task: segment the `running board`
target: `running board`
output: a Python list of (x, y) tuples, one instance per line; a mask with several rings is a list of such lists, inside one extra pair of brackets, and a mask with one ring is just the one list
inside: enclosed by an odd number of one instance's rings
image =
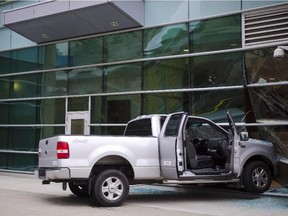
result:
[(197, 184), (220, 183), (236, 183), (240, 182), (240, 179), (227, 179), (229, 180), (225, 179), (221, 180), (220, 179), (214, 180), (216, 179), (197, 179), (193, 180), (164, 180), (163, 183), (166, 184)]

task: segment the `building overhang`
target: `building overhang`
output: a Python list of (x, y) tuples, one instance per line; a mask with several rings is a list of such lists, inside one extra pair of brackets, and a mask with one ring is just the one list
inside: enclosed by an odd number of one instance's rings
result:
[(4, 25), (12, 30), (36, 43), (43, 43), (91, 35), (102, 33), (115, 31), (132, 28), (140, 27), (144, 25), (144, 4), (143, 0), (93, 0), (95, 1), (68, 0), (64, 1), (60, 0), (53, 0), (30, 5), (28, 6), (5, 11), (3, 12), (4, 20)]

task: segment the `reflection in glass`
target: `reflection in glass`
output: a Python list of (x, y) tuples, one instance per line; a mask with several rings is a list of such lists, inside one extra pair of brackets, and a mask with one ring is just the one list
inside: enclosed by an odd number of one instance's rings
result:
[(256, 50), (249, 51), (245, 53), (245, 63), (247, 74), (247, 82), (250, 83), (258, 83), (260, 84), (274, 82), (288, 81), (288, 72), (287, 74), (288, 63), (287, 59), (283, 58), (284, 59), (277, 59), (273, 57), (273, 52), (276, 47), (271, 47), (273, 48), (268, 48), (264, 49)]
[(52, 96), (63, 95), (67, 95), (68, 91), (68, 76), (66, 71), (64, 71), (58, 70), (60, 71), (55, 71), (43, 73), (42, 76), (42, 96)]
[[(12, 153), (14, 154), (9, 154), (8, 159), (6, 165), (7, 169), (13, 170), (17, 170), (24, 171), (34, 172), (35, 168), (35, 164), (37, 164), (37, 154), (18, 154)], [(1, 155), (0, 155), (1, 157), (3, 156)], [(1, 167), (1, 163), (0, 165)]]
[(11, 51), (11, 68), (12, 72), (20, 72), (37, 70), (38, 68), (37, 47), (32, 47), (30, 48), (20, 49)]
[(68, 65), (68, 42), (61, 42), (63, 43), (52, 44), (39, 47), (39, 64), (41, 65), (41, 69), (50, 69), (63, 67), (67, 67)]
[(122, 65), (118, 65), (105, 68), (104, 71), (106, 81), (105, 86), (106, 84), (106, 92), (117, 92), (136, 91), (141, 90), (141, 65), (139, 64), (124, 64)]
[(102, 37), (99, 37), (95, 38), (91, 38), (80, 40), (70, 42), (70, 66), (76, 66), (94, 64), (101, 63), (102, 61), (103, 55), (102, 57), (103, 51), (103, 39)]
[(37, 110), (38, 110), (36, 101), (17, 101), (15, 102), (9, 102), (9, 123), (12, 124), (36, 124), (38, 119), (37, 114), (38, 113)]
[(153, 114), (157, 113), (166, 114), (174, 112), (186, 110), (184, 108), (185, 102), (183, 93), (168, 93), (166, 94), (147, 94), (143, 96), (143, 114)]
[(38, 84), (39, 74), (29, 74), (25, 75), (22, 75), (10, 77), (12, 78), (10, 85), (12, 85), (10, 88), (12, 89), (11, 96), (13, 98), (25, 98), (34, 97), (38, 96)]
[(110, 35), (105, 37), (104, 40), (104, 47), (106, 52), (105, 53), (104, 61), (109, 62), (124, 60), (141, 58), (141, 51), (142, 47), (141, 38), (141, 31), (132, 31), (134, 32), (129, 32), (125, 33)]
[(184, 58), (180, 59), (167, 60), (157, 61), (153, 61), (144, 63), (144, 90), (172, 89), (176, 89), (187, 88), (189, 85), (189, 60)]
[(39, 129), (38, 129), (31, 127), (14, 127), (16, 128), (11, 128), (9, 131), (9, 148), (10, 150), (29, 151), (37, 151), (38, 147), (38, 143), (34, 141), (39, 138)]
[(10, 51), (6, 51), (4, 52), (0, 52), (0, 74), (10, 73), (11, 71), (11, 53)]
[(189, 28), (191, 49), (191, 53), (197, 52), (201, 52), (227, 49), (238, 48), (242, 46), (241, 41), (241, 19), (240, 15), (232, 15), (234, 16), (223, 17), (205, 20), (199, 21), (194, 21), (189, 24)]
[(45, 100), (41, 100), (40, 109), (40, 117), (41, 115), (40, 123), (43, 124), (64, 124), (65, 122), (65, 99), (43, 99)]
[(191, 65), (192, 87), (206, 87), (221, 86), (225, 86), (242, 85), (244, 81), (242, 73), (242, 58), (241, 53), (230, 53), (226, 54), (212, 55), (196, 57), (191, 58)]
[(69, 86), (69, 94), (72, 95), (88, 94), (93, 93), (101, 93), (102, 91), (102, 69), (100, 68), (85, 68), (83, 69), (73, 69), (72, 71), (68, 72)]
[(144, 30), (144, 36), (143, 40), (144, 46), (144, 57), (153, 57), (169, 55), (184, 54), (189, 52), (189, 45), (187, 28), (187, 24), (179, 24), (177, 25), (173, 25), (155, 28), (148, 29)]
[(46, 127), (41, 128), (40, 140), (41, 139), (42, 139), (50, 137), (61, 134), (65, 134), (65, 127), (61, 126), (57, 126), (51, 127), (48, 126)]
[(8, 99), (9, 97), (9, 92), (10, 82), (9, 77), (0, 77), (0, 99)]
[(208, 91), (190, 93), (190, 97), (191, 111), (192, 115), (200, 116), (205, 117), (212, 120), (216, 122), (227, 122), (227, 118), (226, 116), (228, 109), (236, 122), (241, 122), (242, 119), (245, 113), (245, 103), (244, 90), (240, 89), (236, 90)]

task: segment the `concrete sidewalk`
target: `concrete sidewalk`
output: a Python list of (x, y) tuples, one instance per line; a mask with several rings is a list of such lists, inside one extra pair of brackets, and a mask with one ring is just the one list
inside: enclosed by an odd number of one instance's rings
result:
[[(0, 211), (1, 216), (37, 216), (41, 215), (46, 216), (59, 216), (70, 215), (85, 216), (89, 215), (122, 216), (133, 215), (142, 216), (225, 216), (243, 216), (253, 216), (257, 215), (266, 216), (279, 216), (288, 215), (288, 196), (283, 193), (283, 196), (274, 196), (268, 193), (262, 196), (240, 193), (234, 190), (224, 189), (181, 186), (175, 187), (152, 186), (142, 185), (131, 186), (130, 193), (127, 200), (122, 206), (114, 208), (108, 208), (98, 207), (93, 204), (89, 198), (80, 198), (73, 196), (69, 190), (65, 191), (62, 190), (62, 184), (51, 183), (50, 185), (42, 185), (40, 180), (31, 175), (26, 175), (3, 173), (0, 172)], [(279, 190), (275, 186), (275, 190)]]

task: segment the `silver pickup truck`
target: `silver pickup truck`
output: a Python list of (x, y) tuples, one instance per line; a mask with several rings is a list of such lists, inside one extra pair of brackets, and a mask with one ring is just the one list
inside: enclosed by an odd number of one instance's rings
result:
[(165, 184), (195, 184), (224, 183), (238, 187), (242, 187), (250, 192), (261, 193), (269, 189), (272, 179), (277, 176), (277, 165), (278, 161), (274, 154), (273, 145), (268, 142), (248, 138), (247, 132), (238, 133), (229, 111), (227, 115), (230, 129), (227, 131), (208, 119), (194, 116), (190, 116), (183, 112), (166, 115), (155, 115), (141, 116), (129, 122), (123, 136), (61, 135), (40, 140), (39, 147), (39, 163), (37, 175), (41, 179), (43, 184), (48, 184), (53, 181), (63, 183), (63, 190), (68, 186), (75, 196), (91, 196), (96, 203), (103, 206), (119, 206), (125, 201), (129, 193), (129, 185), (158, 183)]

